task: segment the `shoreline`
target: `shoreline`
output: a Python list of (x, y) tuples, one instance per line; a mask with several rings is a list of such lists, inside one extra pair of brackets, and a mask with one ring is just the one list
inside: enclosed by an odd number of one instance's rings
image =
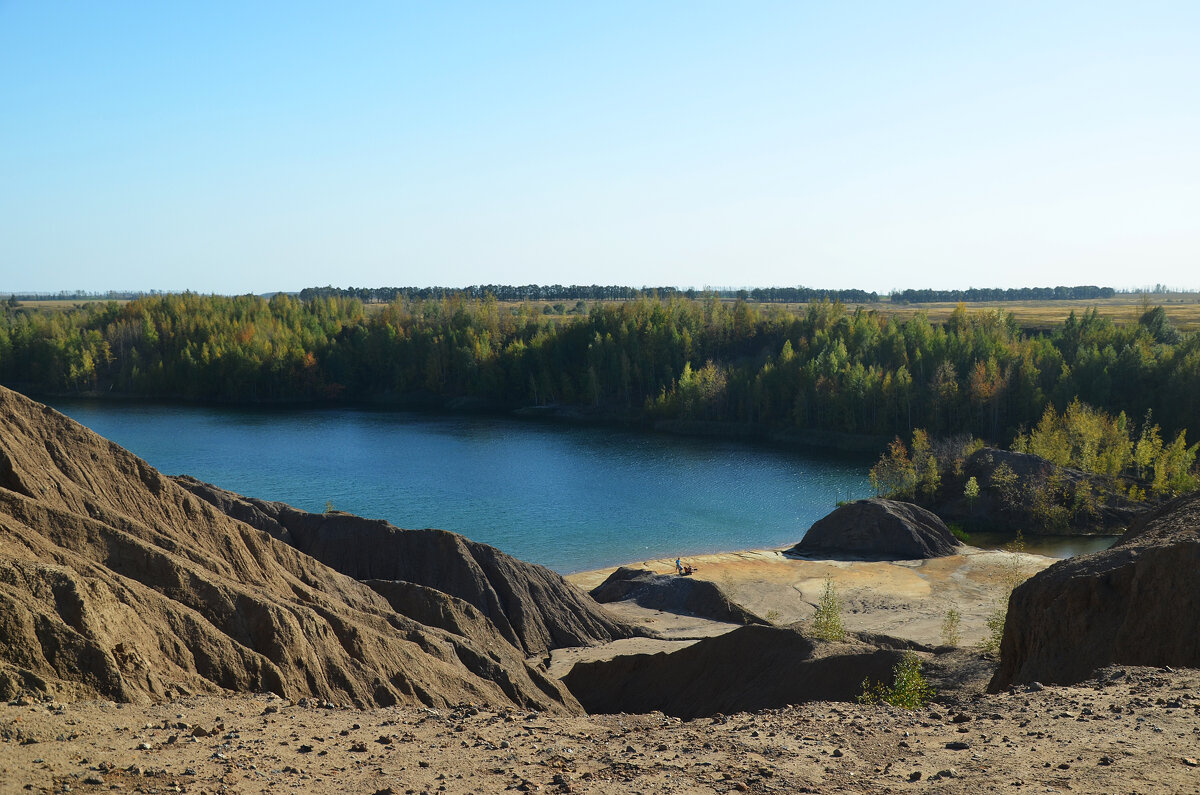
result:
[[(1023, 535), (1023, 552), (1056, 561), (1109, 548), (1122, 534), (1094, 534), (1090, 535)], [(700, 560), (715, 557), (773, 553), (787, 557), (784, 553), (802, 538), (802, 533), (795, 542), (776, 547), (754, 547), (716, 550), (672, 556), (642, 558), (596, 567), (579, 569), (558, 573), (569, 581), (602, 571), (609, 573), (621, 567), (645, 567), (669, 564), (661, 571), (655, 569), (656, 573), (666, 574), (674, 572), (674, 561), (677, 556), (684, 562)], [(1007, 551), (1004, 546), (1016, 537), (1000, 533), (980, 533), (971, 534), (991, 543), (982, 546), (964, 541), (964, 548), (986, 552), (996, 552)]]

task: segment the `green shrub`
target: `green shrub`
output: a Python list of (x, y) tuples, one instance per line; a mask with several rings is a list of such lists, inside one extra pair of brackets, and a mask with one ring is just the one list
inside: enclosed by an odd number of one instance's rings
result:
[(986, 636), (980, 644), (980, 648), (984, 653), (993, 655), (998, 654), (1003, 636), (1006, 622), (1007, 608), (1007, 599), (1002, 603), (997, 603), (986, 617), (985, 622), (988, 631)]
[(811, 622), (813, 634), (820, 639), (831, 641), (840, 641), (844, 639), (846, 632), (842, 617), (842, 605), (831, 578), (826, 576), (824, 589)]
[(913, 651), (906, 651), (893, 670), (894, 679), (891, 686), (887, 686), (882, 683), (871, 683), (869, 679), (864, 680), (862, 693), (858, 697), (858, 701), (863, 704), (884, 703), (910, 710), (918, 709), (926, 705), (936, 694), (932, 687), (927, 683), (921, 671), (922, 663)]
[(999, 495), (1000, 501), (1004, 509), (1015, 512), (1020, 509), (1022, 500), (1020, 480), (1012, 468), (1004, 461), (995, 466), (990, 476), (990, 489)]
[(980, 495), (980, 488), (977, 480), (974, 476), (970, 476), (966, 482), (964, 489), (964, 495), (971, 505), (977, 500)]
[(1016, 537), (1004, 546), (1004, 550), (1011, 553), (1001, 574), (1001, 583), (1003, 590), (1002, 598), (995, 603), (991, 611), (984, 619), (988, 631), (980, 646), (981, 651), (988, 654), (998, 654), (1004, 633), (1009, 599), (1014, 589), (1027, 578), (1021, 558), (1017, 556), (1025, 550), (1025, 539), (1019, 530)]
[(941, 626), (941, 638), (943, 645), (950, 646), (958, 646), (961, 639), (960, 632), (961, 614), (954, 606), (947, 610)]
[(965, 543), (970, 540), (970, 535), (963, 527), (960, 523), (950, 523), (948, 527), (953, 536), (959, 540)]

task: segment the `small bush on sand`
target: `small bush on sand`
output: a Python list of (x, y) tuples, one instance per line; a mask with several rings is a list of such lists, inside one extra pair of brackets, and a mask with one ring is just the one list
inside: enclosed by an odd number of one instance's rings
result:
[(826, 576), (823, 592), (812, 620), (812, 631), (815, 636), (824, 640), (833, 641), (840, 641), (844, 639), (846, 632), (842, 617), (842, 606), (831, 578)]
[(994, 604), (992, 611), (985, 617), (987, 633), (980, 645), (980, 650), (987, 654), (998, 654), (1004, 633), (1009, 600), (1013, 590), (1027, 578), (1020, 555), (1025, 549), (1025, 541), (1022, 533), (1018, 531), (1015, 539), (1004, 546), (1005, 551), (1011, 553), (1001, 574), (1002, 597)]
[(863, 704), (884, 703), (910, 710), (918, 709), (924, 706), (936, 695), (934, 690), (926, 681), (921, 671), (922, 663), (915, 653), (907, 651), (893, 669), (894, 680), (892, 686), (887, 686), (880, 682), (871, 683), (869, 679), (864, 680), (862, 693), (858, 697), (858, 701)]
[(1007, 601), (997, 604), (985, 618), (987, 633), (980, 644), (980, 648), (984, 653), (993, 655), (998, 654), (1003, 636), (1007, 611)]
[(941, 627), (941, 640), (943, 645), (950, 646), (958, 646), (961, 639), (960, 633), (961, 613), (954, 607), (950, 607), (945, 614)]

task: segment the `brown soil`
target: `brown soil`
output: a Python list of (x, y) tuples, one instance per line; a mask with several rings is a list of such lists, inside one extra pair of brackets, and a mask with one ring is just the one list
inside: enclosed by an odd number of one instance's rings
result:
[[(423, 596), (427, 614), (438, 613), (442, 625), (430, 626), (403, 615), (378, 592), (205, 503), (123, 449), (52, 410), (0, 387), (0, 700), (31, 690), (61, 699), (102, 698), (124, 701), (158, 701), (178, 694), (269, 691), (288, 698), (314, 697), (362, 706), (418, 705), (439, 706), (471, 700), (497, 705), (581, 710), (561, 685), (526, 665), (524, 649), (516, 648), (472, 606), (431, 589)], [(505, 582), (515, 591), (522, 583), (520, 569)]]
[[(598, 648), (544, 653), (540, 629), (574, 622), (511, 623), (503, 635), (473, 603), (417, 585), (388, 597), (205, 503), (126, 452), (47, 409), (0, 388), (0, 698), (0, 769), (0, 792), (50, 791), (400, 793), (532, 791), (585, 792), (1056, 792), (1200, 792), (1200, 670), (1113, 667), (1076, 686), (1030, 686), (993, 696), (982, 692), (994, 662), (967, 650), (924, 657), (941, 702), (911, 713), (891, 707), (825, 702), (687, 721), (663, 715), (584, 715), (557, 679), (575, 661), (674, 649), (735, 626), (618, 603), (617, 617), (662, 633), (661, 638), (627, 638)], [(1048, 566), (1050, 558), (970, 550), (928, 562), (800, 561), (769, 550), (694, 558), (699, 574), (747, 609), (779, 625), (809, 619), (828, 577), (842, 595), (847, 628), (938, 644), (946, 610), (958, 609), (964, 646), (984, 636), (984, 619), (1003, 600), (1012, 582)], [(608, 570), (571, 577), (584, 590), (602, 582)], [(673, 561), (650, 561), (644, 567), (667, 574)], [(400, 603), (420, 613), (424, 621), (396, 613)], [(543, 595), (519, 602), (546, 606)]]
[(0, 792), (101, 791), (166, 792), (463, 793), (517, 791), (620, 793), (641, 792), (1100, 792), (1151, 793), (1200, 791), (1200, 673), (1131, 668), (1081, 685), (987, 696), (910, 712), (889, 707), (820, 703), (754, 713), (685, 721), (660, 715), (583, 716), (463, 707), (439, 710), (399, 707), (360, 711), (304, 701), (297, 704), (270, 695), (186, 698), (149, 707), (90, 701), (64, 705), (20, 702), (0, 706)]

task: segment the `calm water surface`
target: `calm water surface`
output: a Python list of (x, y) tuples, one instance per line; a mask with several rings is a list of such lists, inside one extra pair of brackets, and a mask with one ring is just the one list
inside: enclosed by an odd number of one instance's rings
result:
[(812, 523), (834, 509), (837, 501), (871, 496), (866, 471), (871, 461), (829, 458), (732, 443), (533, 423), (503, 418), (357, 410), (270, 411), (58, 400), (55, 407), (170, 474), (189, 474), (232, 491), (320, 512), (329, 501), (339, 510), (387, 520), (400, 527), (434, 527), (452, 530), (564, 573), (652, 558), (738, 549), (782, 546), (797, 542)]
[[(872, 496), (866, 476), (871, 461), (799, 453), (728, 442), (536, 423), (505, 418), (361, 410), (255, 410), (90, 401), (57, 401), (55, 407), (170, 474), (189, 474), (232, 491), (319, 512), (330, 502), (337, 509), (389, 521), (400, 527), (434, 527), (452, 530), (564, 573), (648, 559), (737, 549), (778, 547), (798, 542), (810, 525), (836, 507), (837, 501)], [(1061, 557), (1107, 548), (1113, 538), (1028, 538), (1027, 551)], [(975, 533), (969, 543), (984, 547), (1004, 545), (1006, 537)]]

